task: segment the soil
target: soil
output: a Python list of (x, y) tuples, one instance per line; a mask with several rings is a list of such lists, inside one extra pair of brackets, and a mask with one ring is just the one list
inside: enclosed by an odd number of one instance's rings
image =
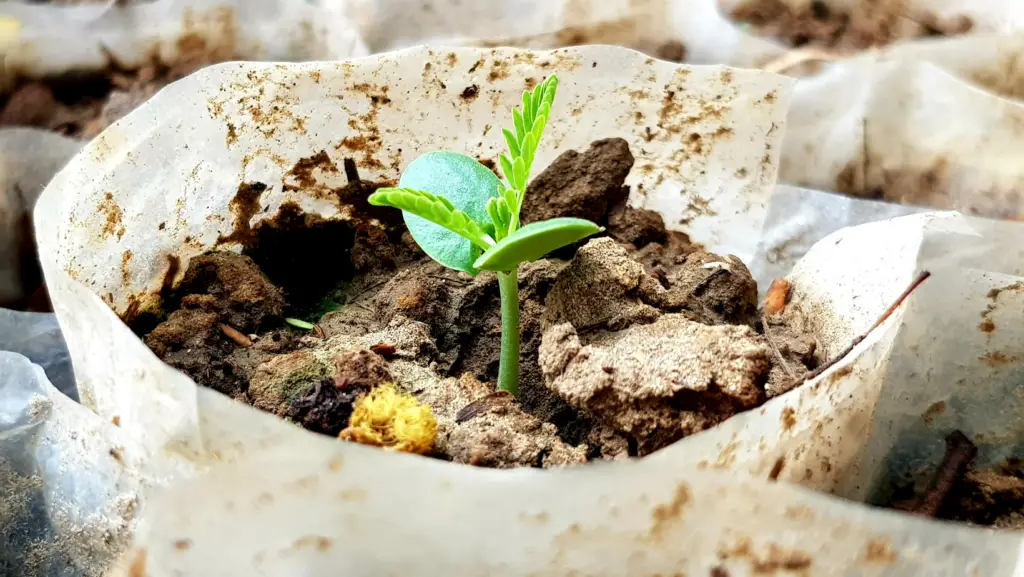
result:
[(732, 17), (736, 20), (748, 24), (760, 35), (776, 38), (794, 47), (806, 46), (832, 50), (841, 54), (886, 45), (894, 41), (919, 37), (954, 35), (968, 33), (974, 24), (966, 18), (948, 22), (941, 22), (935, 19), (925, 20), (912, 20), (907, 17), (901, 3), (887, 0), (870, 0), (859, 2), (849, 11), (841, 11), (820, 0), (814, 0), (797, 9), (784, 0), (749, 0), (732, 11)]
[[(915, 491), (913, 482), (895, 488), (890, 508), (923, 514), (933, 513), (937, 518), (960, 522), (975, 526), (983, 526), (1008, 530), (1024, 530), (1024, 460), (1010, 459), (999, 466), (987, 469), (977, 468), (973, 463), (957, 471), (948, 466), (950, 451), (947, 440), (947, 456), (936, 472), (936, 479), (944, 473), (947, 480), (944, 485), (933, 480), (931, 489), (939, 498), (928, 504), (928, 492)], [(974, 452), (969, 452), (965, 459), (973, 459)], [(970, 441), (963, 437), (965, 443), (972, 447)], [(933, 488), (936, 484), (941, 486), (938, 492)], [(929, 505), (933, 505), (932, 511), (928, 511)]]
[[(112, 60), (104, 70), (87, 73), (72, 73), (35, 80), (23, 80), (7, 93), (0, 102), (0, 126), (29, 126), (47, 129), (75, 138), (90, 139), (149, 99), (165, 86), (211, 64), (232, 60), (232, 55), (197, 45), (197, 50), (183, 55), (176, 63), (168, 64), (156, 59), (138, 68), (123, 68)], [(59, 1), (54, 3), (77, 3), (70, 0)]]
[[(625, 179), (634, 161), (624, 140), (596, 140), (586, 152), (566, 151), (529, 186), (524, 221), (569, 216), (588, 218), (607, 228), (601, 236), (519, 268), (521, 321), (520, 388), (518, 399), (494, 390), (500, 351), (500, 305), (496, 275), (485, 272), (474, 277), (445, 268), (423, 255), (405, 229), (398, 211), (387, 209), (354, 221), (325, 221), (285, 204), (275, 218), (225, 236), (224, 243), (242, 243), (242, 254), (221, 249), (190, 261), (181, 284), (163, 294), (164, 314), (147, 324), (138, 318), (133, 325), (157, 356), (202, 384), (320, 433), (338, 435), (346, 426), (355, 401), (378, 384), (391, 383), (430, 407), (439, 424), (434, 457), (486, 467), (553, 467), (646, 454), (760, 404), (787, 389), (785, 375), (807, 372), (815, 367), (814, 340), (791, 329), (781, 314), (765, 317), (787, 366), (784, 374), (764, 334), (755, 281), (740, 259), (709, 254), (680, 232), (668, 231), (658, 213), (627, 206)], [(350, 165), (350, 184), (337, 193), (345, 203), (361, 205), (378, 184), (360, 181)], [(265, 187), (248, 182), (240, 187), (233, 208), (243, 217), (252, 197)], [(315, 246), (336, 246), (337, 262), (325, 267)], [(317, 325), (311, 332), (288, 327), (283, 318), (299, 317)]]

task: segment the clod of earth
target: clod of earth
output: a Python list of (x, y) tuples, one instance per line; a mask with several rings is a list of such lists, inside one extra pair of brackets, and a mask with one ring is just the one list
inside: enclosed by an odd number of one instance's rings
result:
[[(184, 371), (197, 382), (314, 431), (335, 437), (348, 427), (359, 401), (388, 383), (429, 409), (438, 426), (430, 456), (461, 463), (497, 468), (567, 466), (593, 459), (621, 459), (649, 452), (755, 406), (797, 384), (787, 377), (762, 332), (766, 322), (787, 364), (802, 375), (815, 366), (814, 344), (795, 304), (762, 319), (757, 310), (756, 282), (736, 257), (713, 255), (692, 244), (684, 233), (667, 230), (659, 214), (625, 205), (625, 179), (633, 160), (624, 140), (610, 139), (596, 142), (587, 152), (564, 155), (535, 178), (531, 210), (544, 217), (587, 217), (608, 228), (603, 236), (519, 267), (521, 366), (519, 397), (495, 393), (501, 331), (497, 274), (486, 272), (470, 275), (445, 268), (418, 251), (398, 218), (328, 222), (290, 209), (252, 228), (251, 239), (271, 232), (263, 246), (288, 247), (288, 251), (246, 248), (242, 254), (216, 252), (190, 260), (181, 284), (164, 295), (165, 320), (146, 335), (146, 343), (166, 362)], [(314, 280), (326, 289), (312, 293), (287, 259), (305, 244), (339, 246), (338, 276)], [(299, 316), (322, 328), (322, 336), (288, 326), (283, 318)], [(242, 333), (252, 344), (247, 347), (221, 330), (221, 323)]]
[(693, 321), (680, 314), (666, 314), (651, 324), (634, 326), (617, 333), (602, 335), (586, 346), (570, 323), (559, 324), (545, 332), (540, 351), (540, 364), (549, 387), (572, 405), (594, 416), (602, 423), (636, 440), (641, 455), (657, 450), (687, 435), (701, 431), (764, 401), (764, 386), (772, 365), (771, 352), (764, 340), (749, 327), (730, 325), (711, 326)]

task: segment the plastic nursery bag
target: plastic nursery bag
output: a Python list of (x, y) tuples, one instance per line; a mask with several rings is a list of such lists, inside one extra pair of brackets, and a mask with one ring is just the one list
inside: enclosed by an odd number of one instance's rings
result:
[[(116, 316), (154, 306), (169, 270), (180, 274), (191, 258), (215, 246), (218, 238), (240, 225), (230, 207), (241, 182), (272, 183), (259, 201), (268, 215), (288, 199), (327, 218), (348, 219), (353, 208), (318, 192), (338, 184), (337, 169), (314, 170), (312, 181), (290, 177), (292, 166), (323, 151), (333, 163), (353, 157), (365, 179), (392, 180), (417, 154), (439, 147), (491, 159), (503, 144), (491, 123), (518, 99), (525, 82), (557, 71), (562, 79), (556, 111), (579, 111), (551, 122), (537, 165), (547, 165), (559, 151), (583, 147), (596, 138), (620, 136), (628, 140), (637, 160), (629, 179), (633, 204), (658, 210), (669, 223), (687, 222), (686, 232), (713, 251), (752, 259), (766, 215), (788, 95), (788, 81), (772, 74), (711, 67), (677, 67), (621, 48), (591, 47), (550, 52), (415, 49), (351, 62), (290, 65), (235, 64), (215, 66), (174, 84), (90, 143), (50, 185), (36, 209), (46, 279), (73, 359), (83, 402), (132, 437), (139, 455), (203, 466), (215, 461), (299, 471), (307, 460), (338, 470), (340, 453), (347, 471), (371, 471), (378, 459), (392, 459), (414, 479), (455, 466), (342, 446), (227, 400), (159, 362)], [(813, 383), (658, 453), (655, 461), (679, 468), (720, 467), (767, 477), (783, 461), (775, 476), (854, 497), (874, 470), (857, 471), (900, 317), (899, 313), (849, 356)], [(852, 233), (860, 242), (822, 250), (793, 273), (794, 306), (809, 312), (825, 351), (835, 354), (872, 323), (913, 278), (923, 234), (920, 222), (896, 222), (883, 229)], [(461, 492), (479, 500), (494, 494), (494, 483), (510, 484), (505, 496), (532, 482), (534, 472), (469, 472)], [(620, 475), (633, 475), (651, 465), (628, 463), (622, 469), (597, 466), (550, 477), (606, 488)], [(676, 509), (665, 484), (648, 502), (661, 515)], [(248, 557), (234, 568), (247, 571), (262, 557), (241, 544)], [(358, 477), (343, 475), (324, 486), (339, 492)], [(697, 152), (685, 145), (693, 133), (707, 143)], [(284, 545), (289, 537), (262, 527), (267, 538)], [(169, 531), (187, 527), (159, 517), (154, 521)], [(394, 501), (387, 495), (371, 491), (367, 502)], [(194, 523), (193, 508), (182, 508), (183, 523)], [(149, 568), (156, 574), (168, 567), (163, 558)], [(193, 546), (185, 532), (177, 552)], [(243, 487), (259, 487), (258, 478), (249, 477)], [(486, 548), (475, 559), (495, 559)], [(664, 481), (651, 477), (651, 490)]]
[[(222, 443), (226, 452), (251, 434), (228, 430), (223, 440), (206, 428), (193, 383), (165, 366), (110, 312), (142, 311), (155, 304), (169, 266), (186, 267), (189, 259), (210, 249), (230, 224), (231, 204), (241, 182), (294, 182), (288, 171), (301, 160), (327, 150), (333, 164), (352, 156), (365, 179), (396, 180), (401, 168), (422, 152), (438, 148), (465, 151), (480, 158), (493, 158), (503, 144), (491, 123), (518, 99), (525, 82), (556, 71), (561, 75), (558, 122), (551, 122), (536, 163), (546, 165), (560, 151), (583, 147), (596, 138), (620, 136), (628, 140), (637, 160), (629, 180), (635, 192), (632, 202), (659, 210), (669, 223), (687, 219), (693, 240), (748, 261), (753, 256), (772, 181), (789, 81), (771, 74), (716, 68), (679, 68), (621, 48), (593, 47), (548, 53), (470, 50), (436, 51), (420, 49), (338, 64), (271, 65), (249, 64), (222, 65), (175, 83), (144, 107), (102, 133), (55, 180), (36, 211), (47, 282), (73, 358), (83, 401), (106, 418), (119, 414), (122, 428), (133, 430), (155, 451), (174, 440), (203, 455)], [(270, 187), (261, 200), (272, 215), (285, 199), (330, 218), (346, 218), (351, 208), (317, 192), (338, 178), (335, 171), (323, 170), (314, 187)], [(687, 141), (694, 134), (705, 137), (698, 152)]]
[[(640, 460), (593, 464), (575, 469), (499, 471), (457, 466), (345, 444), (280, 427), (278, 440), (234, 463), (215, 466), (201, 477), (180, 483), (154, 501), (116, 575), (365, 575), (394, 574), (419, 575), (659, 575), (672, 574), (751, 575), (781, 572), (816, 575), (1018, 575), (1022, 534), (990, 532), (831, 500), (798, 487), (693, 465), (713, 441), (726, 442), (713, 468), (748, 468), (766, 439), (792, 450), (775, 458), (772, 475), (828, 488), (821, 480), (838, 475), (832, 490), (861, 499), (873, 483), (935, 465), (941, 455), (944, 432), (959, 426), (983, 444), (981, 463), (996, 463), (1022, 436), (1017, 425), (1019, 372), (1007, 358), (1020, 350), (1021, 282), (996, 271), (1003, 265), (1022, 262), (1020, 251), (1004, 251), (1024, 235), (1020, 225), (931, 213), (846, 229), (819, 242), (790, 276), (798, 290), (820, 293), (802, 298), (857, 312), (875, 303), (862, 286), (892, 285), (913, 260), (934, 273), (899, 321), (855, 352), (856, 361), (752, 411)], [(235, 404), (219, 418), (242, 430), (272, 417)], [(1005, 336), (963, 334), (983, 306)], [(937, 321), (934, 311), (952, 296), (964, 307)], [(994, 287), (1013, 293), (1006, 303), (987, 303)], [(823, 331), (844, 331), (841, 319), (824, 317)], [(922, 415), (940, 415), (936, 402), (949, 403), (948, 415), (922, 420)], [(778, 422), (781, 436), (756, 438)], [(826, 277), (839, 288), (806, 282)], [(835, 378), (848, 370), (855, 378)], [(886, 279), (886, 267), (898, 270)]]
[(37, 78), (73, 71), (101, 71), (112, 65), (122, 68), (135, 68), (156, 59), (165, 64), (194, 59), (210, 62), (235, 59), (278, 60), (340, 59), (367, 53), (358, 35), (342, 12), (300, 0), (158, 0), (138, 3), (106, 2), (68, 5), (7, 2), (0, 4), (0, 14), (7, 18), (2, 45), (5, 65), (2, 75), (5, 82), (22, 75)]

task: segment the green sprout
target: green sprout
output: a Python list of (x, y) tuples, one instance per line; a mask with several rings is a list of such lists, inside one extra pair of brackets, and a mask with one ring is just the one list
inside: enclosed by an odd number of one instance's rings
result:
[(402, 174), (398, 188), (380, 188), (368, 198), (371, 205), (395, 207), (403, 211), (404, 220), (413, 238), (427, 255), (447, 267), (473, 275), (481, 271), (497, 272), (500, 293), (502, 325), (498, 388), (516, 395), (519, 381), (519, 328), (518, 265), (534, 261), (553, 251), (601, 231), (601, 227), (587, 220), (574, 218), (557, 218), (520, 226), (520, 214), (535, 154), (550, 113), (558, 82), (554, 74), (532, 91), (523, 94), (521, 107), (513, 110), (514, 131), (503, 129), (509, 153), (500, 155), (501, 169), (506, 181), (502, 182), (493, 172), (473, 158), (462, 154), (444, 151), (429, 152), (415, 159)]

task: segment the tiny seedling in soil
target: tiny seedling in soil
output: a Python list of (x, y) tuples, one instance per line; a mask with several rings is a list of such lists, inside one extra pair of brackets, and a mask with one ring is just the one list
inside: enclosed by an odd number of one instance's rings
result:
[(519, 382), (519, 321), (518, 266), (601, 231), (601, 227), (591, 221), (577, 218), (556, 218), (520, 226), (520, 214), (535, 154), (550, 113), (558, 82), (553, 74), (532, 91), (523, 93), (521, 108), (513, 109), (514, 130), (503, 129), (509, 153), (499, 156), (504, 183), (489, 169), (473, 158), (462, 154), (444, 151), (429, 152), (416, 159), (404, 172), (397, 188), (380, 188), (369, 197), (370, 205), (389, 206), (402, 210), (406, 225), (413, 238), (426, 254), (444, 266), (473, 275), (481, 271), (494, 271), (498, 274), (501, 308), (501, 350), (499, 363), (498, 388), (516, 395)]

